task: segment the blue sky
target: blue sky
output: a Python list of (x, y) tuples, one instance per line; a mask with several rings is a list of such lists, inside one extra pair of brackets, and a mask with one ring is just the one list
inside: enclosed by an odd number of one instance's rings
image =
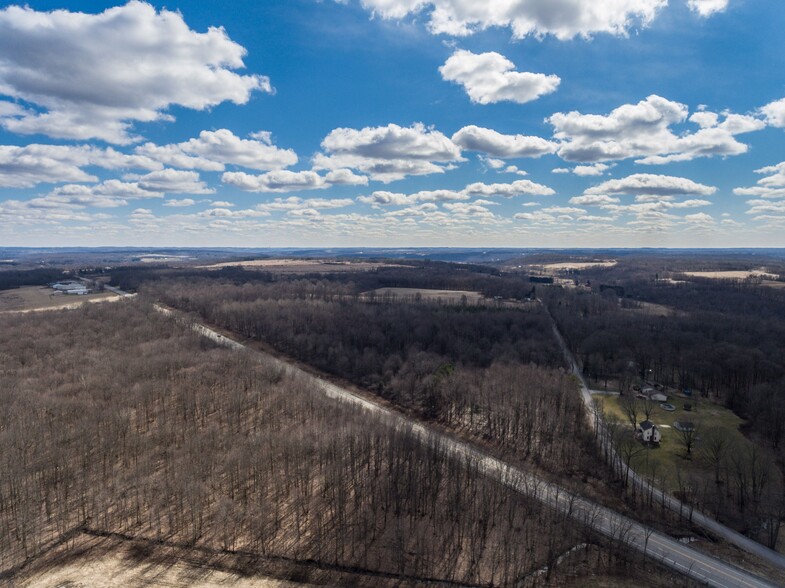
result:
[(785, 3), (758, 0), (402, 0), (269, 0), (262, 2), (30, 2), (24, 6), (0, 3), (0, 244), (7, 246), (106, 245), (185, 246), (258, 246), (785, 247)]

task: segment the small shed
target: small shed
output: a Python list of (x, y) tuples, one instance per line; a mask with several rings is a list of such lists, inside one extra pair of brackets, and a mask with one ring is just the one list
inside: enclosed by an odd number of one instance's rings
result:
[(639, 439), (644, 442), (647, 443), (659, 444), (661, 440), (661, 432), (653, 422), (649, 420), (647, 420), (640, 423), (636, 433)]
[(682, 421), (678, 421), (673, 423), (673, 427), (679, 431), (688, 433), (695, 431), (695, 427), (694, 423), (690, 422)]

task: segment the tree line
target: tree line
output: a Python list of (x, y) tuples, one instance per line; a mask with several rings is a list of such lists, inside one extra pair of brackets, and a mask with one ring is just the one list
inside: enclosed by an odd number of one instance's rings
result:
[(532, 288), (527, 275), (519, 273), (504, 273), (492, 267), (467, 264), (460, 265), (436, 261), (408, 260), (379, 260), (390, 263), (369, 271), (345, 272), (329, 272), (329, 265), (324, 265), (325, 271), (317, 273), (300, 273), (295, 275), (268, 270), (245, 268), (241, 266), (228, 266), (212, 270), (191, 267), (181, 268), (126, 266), (115, 268), (111, 270), (112, 284), (124, 290), (136, 292), (145, 284), (176, 279), (191, 281), (199, 281), (206, 278), (219, 280), (237, 285), (252, 284), (287, 284), (293, 281), (304, 280), (329, 284), (332, 290), (341, 289), (352, 295), (385, 287), (476, 291), (489, 298), (501, 297), (505, 299), (522, 300), (531, 294)]

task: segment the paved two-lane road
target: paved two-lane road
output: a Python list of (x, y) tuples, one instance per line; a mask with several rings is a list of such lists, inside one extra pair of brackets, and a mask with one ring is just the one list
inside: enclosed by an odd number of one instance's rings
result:
[[(392, 427), (410, 431), (424, 443), (437, 444), (457, 458), (469, 460), (489, 477), (523, 494), (530, 496), (555, 509), (565, 513), (580, 523), (588, 524), (594, 531), (612, 539), (623, 542), (633, 549), (701, 583), (719, 588), (743, 587), (748, 588), (771, 588), (777, 585), (691, 548), (667, 536), (615, 512), (491, 456), (466, 442), (460, 441), (424, 425), (402, 414), (377, 404), (352, 392), (307, 372), (296, 366), (257, 350), (251, 349), (201, 324), (192, 323), (192, 328), (200, 334), (224, 346), (238, 350), (245, 349), (264, 356), (267, 360), (288, 373), (305, 379), (328, 397), (357, 406), (372, 413)], [(169, 316), (176, 316), (175, 312), (156, 305), (159, 311)]]

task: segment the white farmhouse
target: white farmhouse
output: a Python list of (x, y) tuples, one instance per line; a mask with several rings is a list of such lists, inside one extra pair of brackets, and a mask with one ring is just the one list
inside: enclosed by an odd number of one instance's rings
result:
[(647, 420), (640, 423), (636, 431), (636, 436), (645, 443), (659, 444), (661, 440), (661, 432), (653, 422), (649, 420)]

